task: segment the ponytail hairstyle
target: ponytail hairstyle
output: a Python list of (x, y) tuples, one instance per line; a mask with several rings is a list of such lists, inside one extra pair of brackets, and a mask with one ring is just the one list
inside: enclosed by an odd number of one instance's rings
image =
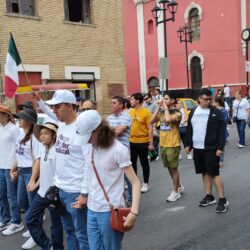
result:
[(30, 127), (28, 132), (25, 136), (21, 141), (20, 144), (26, 145), (25, 144), (26, 142), (30, 140), (33, 134), (33, 130), (34, 124), (32, 124), (31, 127)]
[(102, 120), (101, 124), (96, 128), (97, 134), (98, 132), (96, 146), (102, 148), (109, 148), (114, 143), (115, 137), (115, 133), (114, 129), (110, 128), (108, 124), (105, 120)]

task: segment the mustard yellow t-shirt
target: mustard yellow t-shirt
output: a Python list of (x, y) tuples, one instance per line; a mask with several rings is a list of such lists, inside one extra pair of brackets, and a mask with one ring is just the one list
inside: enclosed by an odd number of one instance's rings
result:
[(176, 121), (174, 122), (166, 122), (165, 119), (165, 110), (161, 110), (158, 116), (160, 123), (160, 146), (163, 147), (177, 147), (181, 145), (180, 142), (179, 125), (181, 121), (181, 118), (182, 116), (180, 111), (176, 109), (172, 109), (174, 110), (169, 110), (169, 113), (173, 119), (174, 117)]
[(129, 112), (130, 116), (131, 116), (132, 124), (131, 128), (130, 137), (129, 141), (133, 143), (145, 143), (149, 142), (149, 135), (148, 126), (150, 123), (151, 113), (147, 108), (141, 107), (143, 108), (137, 109), (132, 108)]

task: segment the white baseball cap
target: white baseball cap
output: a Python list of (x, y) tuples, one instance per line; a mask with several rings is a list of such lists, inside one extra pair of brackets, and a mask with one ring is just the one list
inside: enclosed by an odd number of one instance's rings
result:
[(102, 118), (99, 113), (95, 110), (88, 110), (86, 111), (81, 113), (78, 117), (76, 121), (76, 126), (77, 132), (76, 132), (78, 136), (77, 141), (79, 145), (85, 145), (89, 142), (92, 132), (101, 124)]
[(46, 101), (45, 103), (47, 103), (49, 105), (56, 105), (62, 103), (76, 104), (76, 98), (72, 92), (68, 90), (56, 90), (51, 100)]

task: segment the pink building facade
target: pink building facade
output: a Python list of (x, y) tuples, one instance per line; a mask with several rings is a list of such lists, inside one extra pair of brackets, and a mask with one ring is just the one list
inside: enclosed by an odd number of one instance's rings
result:
[[(195, 22), (196, 36), (192, 44), (188, 43), (188, 66), (190, 82), (190, 88), (198, 88), (210, 85), (216, 88), (222, 88), (225, 83), (229, 85), (234, 90), (246, 85), (245, 56), (245, 43), (241, 38), (241, 33), (244, 28), (250, 28), (250, 4), (248, 0), (229, 1), (185, 0), (177, 1), (179, 4), (175, 18), (175, 22), (167, 22), (167, 48), (169, 64), (169, 70), (168, 85), (169, 89), (186, 89), (187, 85), (185, 44), (180, 42), (177, 34), (177, 30), (186, 23)], [(164, 57), (164, 47), (163, 24), (156, 25), (151, 12), (157, 1), (153, 0), (123, 0), (124, 31), (125, 45), (126, 72), (128, 87), (128, 93), (131, 94), (136, 91), (147, 92), (150, 88), (159, 84), (161, 89), (165, 90), (165, 83), (159, 79), (159, 58)], [(171, 13), (166, 13), (170, 17)]]

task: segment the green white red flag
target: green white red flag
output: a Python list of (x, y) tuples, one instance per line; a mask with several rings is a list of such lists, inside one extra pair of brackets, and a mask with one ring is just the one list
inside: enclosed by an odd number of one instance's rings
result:
[(10, 37), (9, 42), (7, 56), (5, 70), (5, 94), (8, 98), (12, 98), (14, 96), (19, 85), (18, 69), (18, 65), (21, 64), (21, 59), (20, 57), (13, 38), (12, 34), (10, 32)]

